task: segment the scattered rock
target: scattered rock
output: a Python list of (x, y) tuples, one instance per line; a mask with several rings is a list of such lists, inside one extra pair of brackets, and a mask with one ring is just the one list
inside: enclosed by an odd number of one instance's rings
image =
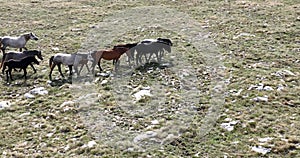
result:
[(255, 35), (248, 33), (241, 33), (238, 35), (233, 37), (233, 39), (237, 39), (243, 36), (250, 37), (255, 37)]
[(284, 70), (280, 70), (274, 73), (275, 76), (281, 77), (296, 76), (297, 76), (297, 75), (289, 70), (283, 69)]
[(93, 147), (98, 144), (93, 140), (94, 141), (89, 141), (88, 143), (83, 145), (81, 148), (88, 148), (86, 147), (91, 148)]
[(49, 133), (45, 136), (49, 137), (52, 137), (54, 133)]
[(262, 97), (256, 97), (252, 99), (252, 101), (261, 102), (268, 102), (268, 97), (266, 96)]
[(264, 84), (262, 83), (257, 84), (259, 85), (252, 85), (247, 89), (250, 90), (251, 90), (255, 88), (256, 90), (263, 91), (261, 90), (269, 91), (273, 91), (274, 89), (272, 87), (268, 86), (264, 86)]
[(270, 152), (272, 150), (269, 148), (265, 148), (261, 146), (256, 147), (255, 145), (254, 147), (250, 148), (254, 151), (260, 153), (264, 155)]
[(27, 113), (24, 113), (18, 116), (21, 117), (22, 117), (30, 115), (30, 112), (25, 112)]
[(64, 151), (66, 151), (70, 149), (70, 146), (68, 144), (65, 148), (64, 146)]
[(237, 92), (232, 94), (234, 96), (239, 96), (243, 90), (244, 89), (239, 89)]
[(147, 139), (157, 136), (157, 133), (153, 131), (148, 131), (144, 133), (143, 133), (139, 135), (138, 135), (133, 139), (134, 143), (137, 143), (146, 139)]
[(99, 84), (104, 85), (106, 85), (108, 82), (108, 80), (104, 80)]
[(51, 49), (54, 51), (58, 51), (61, 50), (57, 47), (52, 47)]
[(232, 122), (224, 123), (223, 123), (219, 126), (222, 126), (220, 127), (228, 131), (233, 131), (234, 129), (234, 125), (235, 125), (240, 121), (231, 121), (230, 117), (229, 120), (227, 117), (226, 121), (230, 121)]
[(108, 77), (112, 74), (109, 73), (97, 73), (97, 76)]
[(70, 106), (72, 106), (76, 103), (73, 101), (67, 101), (63, 103), (59, 106), (61, 107)]
[(281, 84), (280, 83), (277, 87), (277, 91), (282, 91), (284, 88), (285, 87)]
[(258, 138), (259, 143), (260, 142), (264, 142), (262, 143), (267, 142), (273, 140), (273, 138), (269, 137), (265, 137), (267, 138)]
[(35, 96), (29, 93), (25, 93), (24, 96), (26, 99), (30, 99), (35, 97)]
[(155, 120), (151, 121), (152, 126), (153, 125), (155, 125), (159, 124), (159, 121), (158, 120)]
[(35, 88), (31, 90), (27, 93), (24, 94), (24, 97), (28, 99), (33, 98), (35, 98), (35, 95), (44, 95), (48, 94), (48, 91), (43, 87), (39, 87)]
[(28, 92), (31, 94), (36, 95), (44, 95), (48, 94), (48, 91), (43, 87), (39, 87), (35, 88)]
[(150, 93), (150, 89), (143, 89), (134, 94), (132, 95), (134, 96), (136, 101), (140, 101), (143, 97), (147, 96), (151, 97), (153, 95)]
[(3, 108), (7, 108), (11, 106), (11, 102), (7, 101), (0, 101), (0, 110), (5, 109)]

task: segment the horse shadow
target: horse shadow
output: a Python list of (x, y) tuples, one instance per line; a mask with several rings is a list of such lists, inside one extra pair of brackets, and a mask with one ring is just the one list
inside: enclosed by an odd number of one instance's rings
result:
[(175, 65), (171, 62), (165, 63), (151, 62), (150, 63), (146, 63), (143, 65), (141, 65), (134, 69), (143, 73), (150, 71), (148, 70), (164, 69), (173, 67)]
[(70, 77), (57, 79), (53, 79), (49, 82), (48, 80), (48, 84), (52, 87), (59, 87), (65, 84), (72, 84), (72, 76), (68, 76)]
[(19, 74), (14, 74), (14, 79), (12, 82), (11, 79), (8, 83), (7, 80), (5, 79), (7, 79), (6, 75), (1, 75), (3, 76), (1, 80), (2, 80), (2, 84), (3, 86), (12, 87), (27, 87), (32, 86), (35, 84), (32, 82), (28, 82), (28, 79), (29, 81), (32, 77), (32, 75), (27, 75), (27, 79), (25, 79), (24, 80), (23, 75)]

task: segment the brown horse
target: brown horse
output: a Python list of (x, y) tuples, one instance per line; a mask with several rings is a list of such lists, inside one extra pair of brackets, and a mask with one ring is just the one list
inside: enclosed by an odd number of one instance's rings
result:
[(117, 46), (110, 50), (106, 50), (94, 51), (91, 53), (91, 55), (94, 60), (92, 66), (92, 71), (94, 74), (94, 70), (97, 63), (100, 70), (100, 71), (104, 71), (103, 70), (100, 65), (101, 59), (103, 58), (105, 60), (113, 60), (113, 64), (115, 65), (115, 69), (117, 72), (117, 68), (119, 64), (119, 59), (121, 56), (123, 54), (129, 50), (129, 48), (125, 47), (121, 47)]

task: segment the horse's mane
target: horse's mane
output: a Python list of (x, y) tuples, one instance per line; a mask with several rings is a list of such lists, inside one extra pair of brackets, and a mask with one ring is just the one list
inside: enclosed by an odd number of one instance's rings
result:
[(21, 53), (27, 54), (38, 53), (39, 53), (41, 52), (37, 50), (26, 50)]
[(28, 56), (24, 57), (20, 59), (16, 60), (17, 59), (10, 59), (4, 62), (12, 62), (10, 61), (17, 62), (23, 62), (24, 60), (28, 60), (29, 58), (33, 58), (32, 59), (36, 57), (33, 56)]

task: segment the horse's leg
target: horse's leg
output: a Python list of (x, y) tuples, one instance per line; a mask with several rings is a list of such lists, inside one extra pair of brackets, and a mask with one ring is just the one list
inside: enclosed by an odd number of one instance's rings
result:
[(64, 77), (64, 76), (61, 70), (61, 64), (57, 64), (59, 72), (62, 77)]
[(26, 77), (27, 73), (26, 68), (22, 69), (24, 70), (24, 75), (23, 75), (26, 81), (27, 77), (27, 75)]
[[(2, 71), (2, 73), (3, 75), (6, 68), (6, 64), (3, 64)], [(4, 60), (4, 59), (3, 58), (3, 60)]]
[(145, 52), (144, 54), (146, 62), (147, 63), (149, 63), (149, 61)]
[(7, 46), (2, 45), (4, 46), (1, 48), (3, 55), (4, 57), (5, 51), (5, 50)]
[[(23, 48), (27, 51), (28, 49), (24, 46)], [(22, 48), (20, 48), (20, 52), (22, 52)]]
[[(72, 70), (72, 65), (68, 65), (69, 69), (69, 74), (71, 77), (73, 73)], [(76, 72), (76, 67), (75, 70)], [(77, 73), (78, 75), (78, 72)]]
[(136, 57), (136, 66), (140, 65), (138, 64), (139, 54), (137, 52)]
[(85, 64), (81, 64), (81, 66), (79, 70), (78, 74), (79, 76), (81, 72), (83, 68), (83, 67)]
[[(1, 49), (3, 54), (0, 68), (3, 66), (5, 58), (5, 48), (4, 45)], [(4, 75), (4, 70), (3, 73)]]
[(98, 61), (94, 60), (91, 66), (92, 72), (94, 75), (95, 69), (97, 62)]
[(118, 69), (118, 59), (114, 59), (116, 60), (115, 65), (115, 70), (117, 73)]
[(98, 62), (98, 66), (101, 72), (102, 71), (104, 70), (102, 69), (100, 64), (101, 60), (101, 57)]
[[(79, 77), (78, 65), (80, 64), (74, 64), (73, 67), (74, 65), (75, 72)], [(70, 66), (68, 66), (70, 71), (72, 69), (72, 65), (70, 70)]]
[(162, 62), (161, 61), (161, 57), (160, 59), (158, 52), (155, 53), (157, 58), (158, 63)]
[(53, 63), (50, 68), (49, 77), (50, 80), (52, 80), (52, 72), (54, 68), (56, 65)]
[(35, 74), (36, 72), (36, 70), (34, 66), (32, 65), (34, 64), (30, 64), (30, 65), (32, 68), (34, 72)]
[[(90, 70), (87, 63), (85, 64), (88, 71), (89, 73), (90, 71)], [(82, 67), (83, 67), (83, 66), (82, 65)]]
[(7, 83), (8, 81), (9, 83), (9, 70), (6, 70)]
[(11, 81), (13, 81), (12, 74), (11, 75), (12, 69), (13, 68), (9, 68), (8, 72), (9, 74), (9, 78), (10, 76)]

